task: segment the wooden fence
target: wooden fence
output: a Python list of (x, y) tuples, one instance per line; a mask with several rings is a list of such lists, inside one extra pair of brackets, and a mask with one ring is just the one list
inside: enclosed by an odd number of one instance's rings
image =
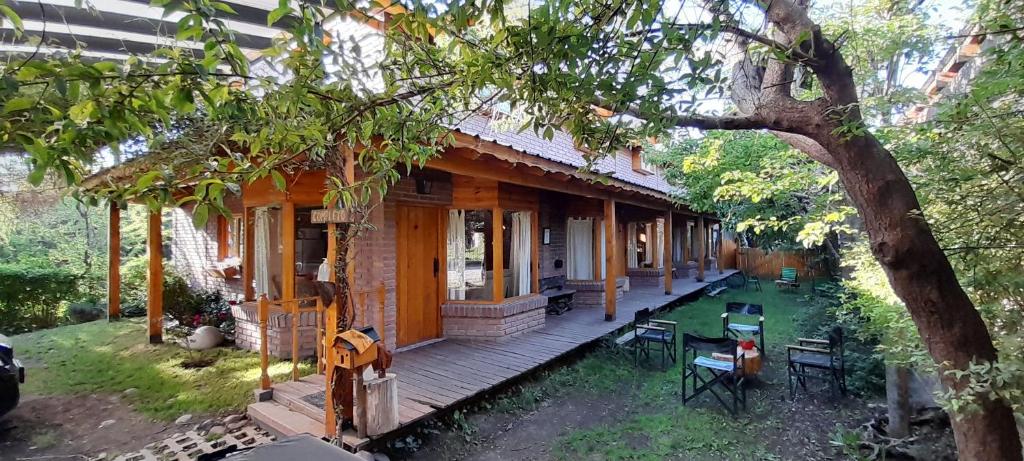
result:
[[(755, 275), (764, 280), (771, 280), (779, 277), (782, 267), (796, 268), (801, 278), (826, 276), (823, 268), (812, 262), (818, 257), (817, 252), (806, 250), (786, 250), (766, 251), (759, 248), (739, 248), (735, 249), (736, 267), (747, 275)], [(807, 272), (810, 266), (811, 272)]]

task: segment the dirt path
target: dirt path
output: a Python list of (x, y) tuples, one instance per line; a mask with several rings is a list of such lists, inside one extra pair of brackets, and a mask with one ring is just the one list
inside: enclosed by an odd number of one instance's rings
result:
[(116, 395), (94, 395), (90, 396), (24, 396), (18, 408), (0, 420), (0, 460), (12, 461), (45, 457), (51, 461), (88, 459), (104, 453), (111, 457), (116, 454), (139, 449), (148, 443), (170, 436), (172, 424), (154, 421), (133, 410)]

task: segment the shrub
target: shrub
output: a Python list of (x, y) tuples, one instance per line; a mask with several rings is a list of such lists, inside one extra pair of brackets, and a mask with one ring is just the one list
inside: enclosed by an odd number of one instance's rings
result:
[(79, 289), (80, 276), (62, 268), (13, 264), (0, 265), (0, 331), (13, 334), (54, 327), (61, 321), (65, 303), (80, 296)]
[[(163, 289), (163, 301), (165, 315), (176, 321), (179, 327), (187, 334), (197, 327), (207, 325), (216, 327), (229, 336), (234, 333), (234, 321), (230, 311), (230, 307), (220, 292), (191, 288), (188, 283), (178, 272), (165, 263)], [(122, 314), (128, 317), (146, 315), (147, 287), (147, 272), (148, 262), (145, 255), (127, 260), (122, 269)]]
[(816, 296), (810, 296), (806, 308), (800, 312), (796, 321), (798, 336), (823, 338), (835, 326), (840, 326), (844, 332), (844, 359), (846, 364), (847, 384), (850, 391), (858, 395), (874, 396), (885, 394), (885, 363), (879, 351), (880, 337), (866, 325), (867, 320), (860, 312), (857, 304), (853, 302), (855, 295), (839, 284), (828, 283), (816, 288)]

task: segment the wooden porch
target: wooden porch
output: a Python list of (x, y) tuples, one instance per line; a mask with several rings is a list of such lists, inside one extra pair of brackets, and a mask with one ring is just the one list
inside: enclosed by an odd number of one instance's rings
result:
[[(492, 341), (447, 339), (396, 353), (390, 372), (396, 373), (399, 381), (400, 429), (428, 418), (449, 408), (463, 404), (486, 392), (522, 378), (526, 374), (631, 323), (635, 312), (644, 308), (661, 308), (704, 289), (707, 285), (722, 280), (737, 271), (727, 269), (720, 272), (708, 273), (704, 282), (688, 279), (676, 279), (671, 294), (665, 294), (663, 287), (635, 287), (618, 302), (618, 316), (608, 322), (597, 308), (578, 308), (559, 316), (548, 316), (544, 327), (504, 340)], [(308, 434), (325, 437), (324, 408), (325, 381), (323, 375), (311, 375), (299, 380), (274, 384), (272, 400), (250, 404), (248, 414), (261, 426), (281, 435)], [(351, 447), (359, 447), (370, 441), (351, 437), (344, 442)]]

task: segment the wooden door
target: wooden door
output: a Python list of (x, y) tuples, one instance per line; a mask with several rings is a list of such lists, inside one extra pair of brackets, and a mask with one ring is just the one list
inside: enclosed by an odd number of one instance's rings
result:
[(397, 284), (398, 288), (397, 335), (398, 346), (404, 346), (440, 337), (441, 329), (439, 277), (443, 274), (440, 265), (440, 209), (431, 207), (407, 206), (399, 206), (397, 216)]

